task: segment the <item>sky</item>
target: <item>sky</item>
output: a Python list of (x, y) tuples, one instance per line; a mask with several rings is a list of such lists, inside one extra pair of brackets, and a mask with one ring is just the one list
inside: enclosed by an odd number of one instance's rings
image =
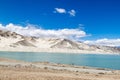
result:
[(120, 46), (120, 1), (118, 0), (0, 0), (0, 29), (5, 29), (9, 30), (14, 31), (21, 34), (26, 35), (41, 37), (53, 37), (73, 39), (83, 41), (86, 43), (95, 44), (100, 44), (114, 46)]

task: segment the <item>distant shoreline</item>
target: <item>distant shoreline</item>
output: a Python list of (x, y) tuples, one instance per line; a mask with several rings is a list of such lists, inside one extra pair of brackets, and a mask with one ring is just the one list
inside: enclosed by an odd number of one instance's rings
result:
[(55, 49), (49, 48), (39, 48), (27, 47), (15, 48), (9, 47), (11, 48), (0, 48), (0, 51), (7, 52), (36, 52), (37, 53), (41, 52), (45, 53), (43, 52), (48, 53), (59, 53), (72, 54), (97, 54), (110, 55), (120, 55), (120, 53), (106, 52), (104, 52), (100, 51), (102, 52), (96, 51), (91, 51), (81, 50), (67, 49), (61, 49), (55, 48), (57, 49), (53, 48)]

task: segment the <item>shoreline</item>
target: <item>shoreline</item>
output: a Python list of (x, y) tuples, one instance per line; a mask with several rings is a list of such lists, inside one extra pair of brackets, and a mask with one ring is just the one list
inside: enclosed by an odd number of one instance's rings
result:
[(96, 51), (92, 51), (80, 50), (66, 49), (61, 49), (55, 48), (57, 49), (47, 48), (34, 48), (30, 47), (26, 48), (27, 47), (23, 48), (25, 47), (15, 48), (10, 48), (12, 47), (8, 48), (0, 48), (0, 51), (3, 52), (33, 52), (40, 53), (38, 52), (47, 53), (58, 53), (71, 54), (96, 54), (109, 55), (120, 55), (120, 53), (106, 52), (104, 52), (100, 51), (102, 52)]
[(105, 80), (119, 80), (120, 76), (120, 70), (113, 70), (100, 68), (96, 68), (83, 66), (76, 66), (70, 65), (60, 64), (45, 62), (27, 62), (15, 60), (4, 58), (0, 58), (0, 75), (1, 73), (0, 78), (2, 80), (11, 80), (9, 79), (16, 80), (29, 80), (27, 79), (36, 80), (49, 80), (47, 79), (52, 80), (102, 80), (100, 79)]
[(120, 56), (120, 54), (115, 54), (109, 53), (105, 54), (107, 53), (74, 53), (70, 52), (72, 53), (62, 52), (46, 52), (48, 51), (44, 52), (37, 52), (25, 51), (0, 51), (1, 52), (8, 52), (12, 53), (13, 52), (14, 53), (19, 52), (23, 53), (21, 52), (26, 53), (39, 53), (37, 54), (43, 53), (56, 54), (79, 54), (77, 55), (81, 54), (85, 55), (83, 54), (90, 55), (113, 55), (114, 56), (115, 55)]
[[(92, 67), (86, 66), (72, 65), (68, 64), (64, 64), (49, 62), (29, 62), (20, 60), (5, 58), (1, 58), (0, 56), (0, 66), (14, 66), (18, 65), (22, 67), (23, 66), (33, 66), (37, 68), (41, 68), (48, 67), (50, 69), (54, 69), (59, 70), (64, 69), (62, 70), (75, 71), (76, 72), (78, 68), (78, 72), (80, 68), (83, 69), (87, 70), (88, 69), (89, 70), (90, 69), (98, 71), (97, 70), (99, 71), (97, 72), (102, 71), (106, 73), (108, 70), (108, 73), (112, 71), (120, 71), (120, 70), (117, 70), (106, 68)], [(66, 69), (69, 68), (75, 68), (71, 70), (72, 69)], [(76, 67), (76, 71), (75, 69)], [(57, 68), (58, 67), (60, 68)]]

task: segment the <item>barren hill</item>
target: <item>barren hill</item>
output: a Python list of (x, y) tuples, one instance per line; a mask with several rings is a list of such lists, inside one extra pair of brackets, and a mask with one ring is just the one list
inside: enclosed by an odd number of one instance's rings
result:
[(101, 46), (91, 45), (80, 42), (70, 40), (66, 39), (54, 38), (41, 38), (29, 37), (18, 34), (14, 32), (0, 30), (0, 50), (3, 51), (28, 51), (43, 52), (50, 52), (48, 51), (53, 52), (51, 51), (56, 52), (60, 52), (58, 51), (66, 52), (66, 49), (68, 52), (79, 53), (120, 53), (120, 49), (118, 48), (105, 46)]

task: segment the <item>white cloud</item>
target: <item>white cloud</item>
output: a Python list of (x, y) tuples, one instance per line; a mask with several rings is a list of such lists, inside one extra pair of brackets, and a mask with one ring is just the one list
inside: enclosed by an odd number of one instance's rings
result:
[(66, 10), (62, 8), (55, 8), (55, 11), (53, 12), (58, 13), (66, 13)]
[(73, 9), (69, 11), (65, 10), (67, 9), (61, 8), (55, 8), (55, 9), (54, 13), (67, 14), (69, 14), (71, 16), (75, 16), (76, 15), (76, 11)]
[(41, 37), (42, 39), (42, 37), (57, 38), (63, 38), (72, 39), (76, 39), (76, 40), (81, 38), (82, 37), (88, 36), (85, 34), (87, 33), (82, 30), (78, 29), (63, 29), (53, 30), (55, 29), (52, 30), (48, 29), (36, 28), (36, 26), (34, 25), (28, 24), (28, 25), (24, 27), (24, 26), (17, 25), (10, 23), (10, 24), (3, 26), (4, 25), (0, 24), (0, 29), (4, 30), (8, 30), (14, 32), (15, 32), (22, 35), (29, 36)]
[(76, 15), (76, 11), (72, 9), (73, 10), (68, 11), (68, 12), (71, 16), (75, 16)]
[(110, 39), (104, 38), (105, 39), (92, 40), (94, 41), (90, 40), (84, 41), (84, 43), (97, 45), (110, 46), (120, 46), (120, 39)]

